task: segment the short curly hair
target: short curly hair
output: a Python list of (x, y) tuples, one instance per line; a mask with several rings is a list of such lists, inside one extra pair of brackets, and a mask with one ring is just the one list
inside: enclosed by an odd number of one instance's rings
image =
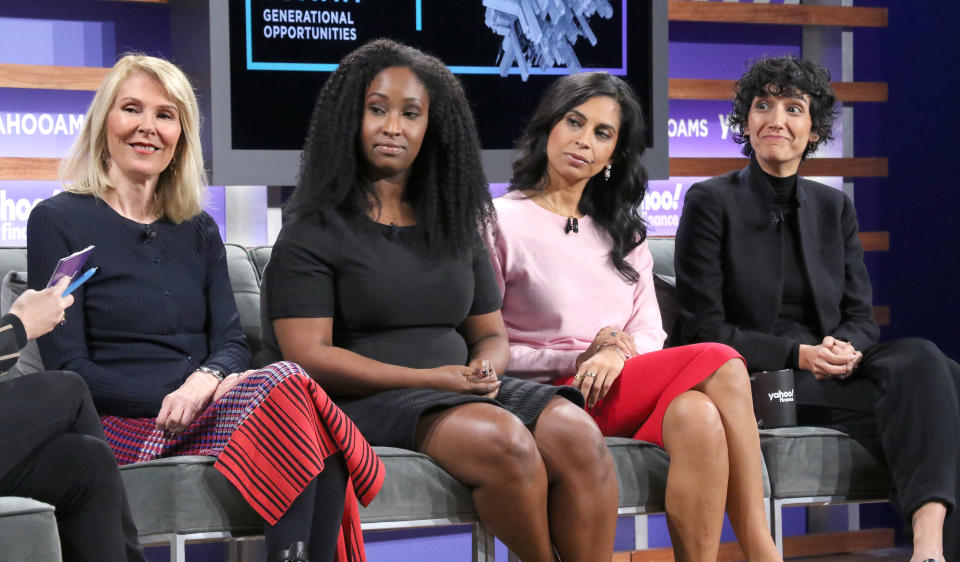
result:
[(460, 82), (440, 60), (412, 47), (385, 39), (378, 39), (359, 47), (343, 59), (319, 92), (302, 155), (298, 185), (286, 204), (287, 213), (302, 215), (317, 214), (326, 209), (335, 209), (345, 215), (362, 215), (380, 203), (372, 184), (371, 171), (361, 146), (361, 131), (365, 93), (368, 86), (379, 73), (390, 67), (409, 67), (426, 88), (429, 96), (428, 124), (422, 146), (412, 166), (404, 197), (412, 206), (430, 247), (437, 250), (455, 252), (471, 247), (496, 219), (488, 184), (482, 169), (481, 145), (471, 110)]
[(804, 160), (816, 151), (820, 144), (832, 139), (833, 123), (837, 115), (835, 94), (830, 85), (830, 73), (824, 66), (789, 55), (781, 57), (764, 57), (754, 62), (751, 67), (736, 83), (733, 110), (728, 119), (734, 142), (743, 145), (742, 154), (751, 156), (753, 151), (748, 134), (742, 133), (748, 124), (750, 109), (755, 98), (763, 95), (786, 96), (805, 94), (809, 96), (810, 117), (812, 122), (811, 131), (819, 137), (809, 142), (802, 156)]

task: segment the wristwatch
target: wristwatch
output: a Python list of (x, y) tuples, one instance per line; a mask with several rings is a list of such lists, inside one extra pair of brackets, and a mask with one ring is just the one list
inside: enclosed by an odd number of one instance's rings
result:
[(205, 373), (210, 375), (216, 378), (219, 382), (224, 380), (225, 376), (222, 372), (216, 369), (206, 366), (201, 366), (197, 368), (197, 371)]

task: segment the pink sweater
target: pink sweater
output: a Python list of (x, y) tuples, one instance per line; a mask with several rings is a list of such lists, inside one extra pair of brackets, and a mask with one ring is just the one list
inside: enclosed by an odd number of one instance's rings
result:
[(625, 257), (639, 273), (640, 281), (633, 285), (620, 275), (609, 260), (609, 238), (588, 216), (579, 220), (579, 233), (564, 234), (566, 218), (550, 212), (520, 194), (510, 193), (494, 201), (500, 226), (488, 242), (491, 249), (491, 260), (503, 298), (502, 312), (510, 342), (511, 360), (508, 371), (511, 375), (545, 382), (556, 378), (575, 374), (575, 358), (588, 347), (599, 330), (608, 325), (622, 329), (635, 337), (637, 351), (641, 354), (661, 349), (665, 338), (653, 283), (651, 255), (645, 241)]

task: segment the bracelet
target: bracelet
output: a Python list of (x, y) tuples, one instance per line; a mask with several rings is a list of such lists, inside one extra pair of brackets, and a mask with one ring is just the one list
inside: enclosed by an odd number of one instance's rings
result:
[(612, 343), (604, 343), (597, 348), (597, 353), (606, 349), (614, 349), (624, 362), (630, 358), (616, 344)]
[(225, 375), (220, 371), (211, 367), (205, 366), (201, 366), (197, 368), (197, 371), (205, 373), (211, 375), (217, 379), (218, 383), (224, 381)]

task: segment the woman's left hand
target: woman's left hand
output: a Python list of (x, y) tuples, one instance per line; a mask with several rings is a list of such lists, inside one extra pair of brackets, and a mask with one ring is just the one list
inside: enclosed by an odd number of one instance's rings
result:
[(156, 422), (157, 429), (174, 433), (180, 433), (190, 426), (199, 414), (210, 402), (216, 391), (219, 380), (207, 373), (196, 371), (190, 375), (178, 389), (168, 394), (163, 400)]
[(598, 352), (602, 346), (609, 344), (615, 344), (627, 358), (637, 355), (634, 338), (628, 333), (613, 326), (603, 326), (597, 333), (594, 339), (586, 350), (577, 357), (575, 365), (579, 372), (582, 363)]
[(590, 357), (581, 363), (572, 384), (582, 392), (587, 402), (587, 407), (592, 408), (601, 399), (605, 397), (615, 380), (620, 376), (625, 362), (617, 350), (611, 347), (601, 349)]
[(241, 373), (233, 373), (224, 378), (224, 380), (220, 382), (215, 391), (211, 402), (216, 402), (235, 387), (237, 383), (256, 371), (254, 368)]

